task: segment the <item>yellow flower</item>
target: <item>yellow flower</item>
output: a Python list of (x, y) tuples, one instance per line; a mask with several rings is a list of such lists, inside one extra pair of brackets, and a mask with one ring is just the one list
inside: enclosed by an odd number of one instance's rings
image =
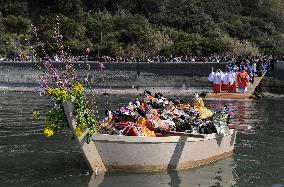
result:
[(48, 94), (51, 95), (53, 91), (52, 87), (51, 89), (50, 87), (47, 91)]
[(82, 84), (78, 83), (80, 84), (75, 85), (73, 89), (74, 92), (78, 93), (82, 93), (84, 90), (84, 86), (83, 88)]
[(70, 99), (70, 96), (69, 96), (67, 91), (63, 89), (60, 89), (58, 93), (60, 95), (58, 97), (60, 101), (64, 102)]
[(70, 100), (70, 96), (67, 91), (61, 88), (57, 88), (53, 89), (49, 88), (51, 89), (48, 89), (48, 94), (52, 96), (53, 96), (53, 97), (56, 101), (67, 102), (65, 101)]
[(46, 128), (45, 127), (43, 134), (47, 137), (53, 136), (54, 135), (54, 131), (52, 129)]
[(84, 123), (80, 123), (82, 124), (78, 125), (79, 128), (87, 128), (87, 125)]
[(63, 95), (67, 95), (67, 91), (66, 90), (62, 90), (61, 93)]
[(60, 90), (61, 89), (58, 88), (54, 89), (53, 94), (55, 97), (55, 99), (59, 100), (58, 99), (60, 94)]
[(82, 133), (81, 128), (77, 127), (75, 130), (76, 136), (78, 137), (82, 137), (83, 135), (83, 131)]
[(39, 112), (37, 111), (33, 111), (33, 113), (32, 114), (34, 119), (37, 119), (39, 114)]

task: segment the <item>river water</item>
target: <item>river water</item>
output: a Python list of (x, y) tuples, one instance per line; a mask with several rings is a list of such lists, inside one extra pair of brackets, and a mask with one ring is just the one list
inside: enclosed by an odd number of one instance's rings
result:
[[(240, 124), (251, 125), (252, 130), (244, 132), (238, 132), (233, 156), (221, 160), (209, 165), (195, 169), (180, 171), (145, 173), (108, 173), (104, 175), (95, 176), (90, 174), (78, 147), (68, 132), (62, 133), (51, 138), (47, 139), (41, 134), (44, 127), (44, 121), (34, 121), (31, 114), (33, 109), (47, 109), (51, 106), (48, 99), (42, 97), (38, 97), (35, 93), (27, 92), (0, 92), (0, 186), (97, 186), (103, 187), (108, 186), (136, 187), (145, 186), (153, 187), (158, 186), (268, 186), (279, 187), (284, 185), (284, 98), (274, 98), (257, 100), (241, 101), (206, 101), (206, 105), (210, 108), (221, 106), (227, 103), (233, 116), (232, 122)], [(107, 99), (110, 107), (116, 108), (123, 105), (129, 101), (129, 96), (111, 96)], [(106, 104), (106, 99), (103, 95), (97, 98), (101, 114)]]

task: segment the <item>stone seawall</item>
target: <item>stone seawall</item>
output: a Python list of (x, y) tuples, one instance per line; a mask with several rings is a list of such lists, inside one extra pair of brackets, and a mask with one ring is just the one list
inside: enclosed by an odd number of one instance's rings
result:
[[(90, 82), (98, 87), (105, 88), (122, 88), (145, 87), (199, 87), (210, 86), (210, 84), (207, 80), (207, 75), (211, 72), (211, 67), (224, 69), (226, 64), (200, 63), (185, 64), (169, 63), (157, 63), (153, 64), (139, 63), (105, 63), (105, 70), (99, 72), (98, 63), (91, 62), (89, 63), (83, 62), (81, 63), (75, 63), (74, 66), (80, 76), (81, 81), (87, 76)], [(0, 84), (17, 85), (17, 84), (28, 85), (35, 85), (39, 83), (39, 77), (42, 73), (38, 69), (36, 63), (18, 62), (19, 63), (11, 62), (2, 62), (0, 65)], [(55, 63), (56, 68), (63, 69), (63, 64), (61, 63)]]
[[(225, 63), (152, 63), (148, 64), (144, 63), (105, 63), (105, 70), (100, 71), (96, 62), (83, 62), (79, 63), (75, 63), (74, 66), (80, 76), (80, 80), (84, 82), (87, 76), (90, 83), (98, 88), (114, 89), (153, 88), (170, 88), (187, 89), (195, 87), (200, 87), (209, 88), (212, 84), (206, 79), (211, 70), (211, 67), (224, 69), (226, 65)], [(0, 85), (10, 86), (37, 87), (39, 83), (39, 76), (43, 73), (38, 68), (37, 63), (23, 62), (0, 62)], [(284, 81), (279, 77), (275, 77), (275, 73), (269, 73), (267, 77), (264, 80), (262, 85), (264, 90), (273, 91), (284, 91)], [(283, 75), (284, 70), (281, 69), (282, 63), (277, 63), (275, 67), (276, 69), (277, 75)], [(64, 65), (61, 63), (56, 63), (54, 64), (57, 68), (62, 69)]]
[(273, 71), (269, 71), (262, 81), (262, 85), (263, 91), (269, 92), (276, 93), (284, 94), (284, 61), (281, 61), (274, 64), (274, 66)]

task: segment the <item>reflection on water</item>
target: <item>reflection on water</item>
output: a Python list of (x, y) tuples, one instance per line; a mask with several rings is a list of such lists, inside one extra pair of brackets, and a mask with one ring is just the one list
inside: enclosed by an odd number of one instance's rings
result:
[[(284, 122), (283, 118), (284, 106), (284, 99), (270, 99), (247, 101), (206, 101), (207, 106), (211, 108), (224, 106), (224, 104), (228, 105), (233, 118), (231, 119), (233, 123), (245, 125), (250, 125), (254, 128), (247, 133), (238, 133), (233, 157), (226, 158), (210, 165), (191, 170), (154, 173), (108, 173), (104, 175), (95, 176), (90, 174), (82, 156), (76, 144), (67, 132), (57, 135), (50, 139), (43, 137), (41, 133), (44, 126), (44, 121), (39, 122), (32, 119), (31, 111), (35, 108), (41, 109), (50, 107), (48, 100), (44, 98), (39, 98), (33, 93), (2, 93), (0, 95), (0, 186), (137, 186), (246, 186), (271, 186), (280, 184), (284, 184)], [(129, 102), (129, 96), (112, 96), (108, 98), (110, 108), (116, 108)], [(97, 97), (101, 115), (106, 107), (105, 97)]]
[(96, 177), (92, 176), (90, 181), (89, 186), (94, 186), (94, 184), (99, 184), (100, 187), (104, 187), (114, 185), (112, 184), (117, 184), (117, 186), (133, 187), (134, 186), (153, 186), (157, 187), (172, 186), (230, 186), (236, 184), (233, 175), (233, 158), (228, 158), (207, 166), (193, 170), (181, 171), (173, 171), (166, 173), (160, 172), (150, 173), (108, 173), (103, 176)]
[(245, 101), (237, 101), (239, 100), (231, 101), (222, 100), (220, 101), (209, 101), (207, 102), (210, 106), (213, 109), (217, 107), (227, 105), (229, 109), (229, 113), (231, 117), (229, 121), (233, 124), (246, 125), (251, 124), (253, 117), (255, 121), (259, 120), (260, 119), (254, 117), (255, 116), (254, 113), (257, 112), (255, 104), (255, 101), (251, 100)]

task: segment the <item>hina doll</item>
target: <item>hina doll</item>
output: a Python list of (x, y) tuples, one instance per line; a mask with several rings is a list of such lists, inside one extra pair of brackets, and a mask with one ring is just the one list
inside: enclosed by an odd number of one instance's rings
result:
[(208, 109), (204, 106), (204, 102), (203, 102), (202, 98), (200, 98), (198, 93), (195, 93), (195, 97), (192, 101), (192, 106), (194, 106), (194, 109), (197, 111), (201, 114), (200, 118), (203, 119), (205, 119), (211, 117), (213, 115), (212, 111)]

